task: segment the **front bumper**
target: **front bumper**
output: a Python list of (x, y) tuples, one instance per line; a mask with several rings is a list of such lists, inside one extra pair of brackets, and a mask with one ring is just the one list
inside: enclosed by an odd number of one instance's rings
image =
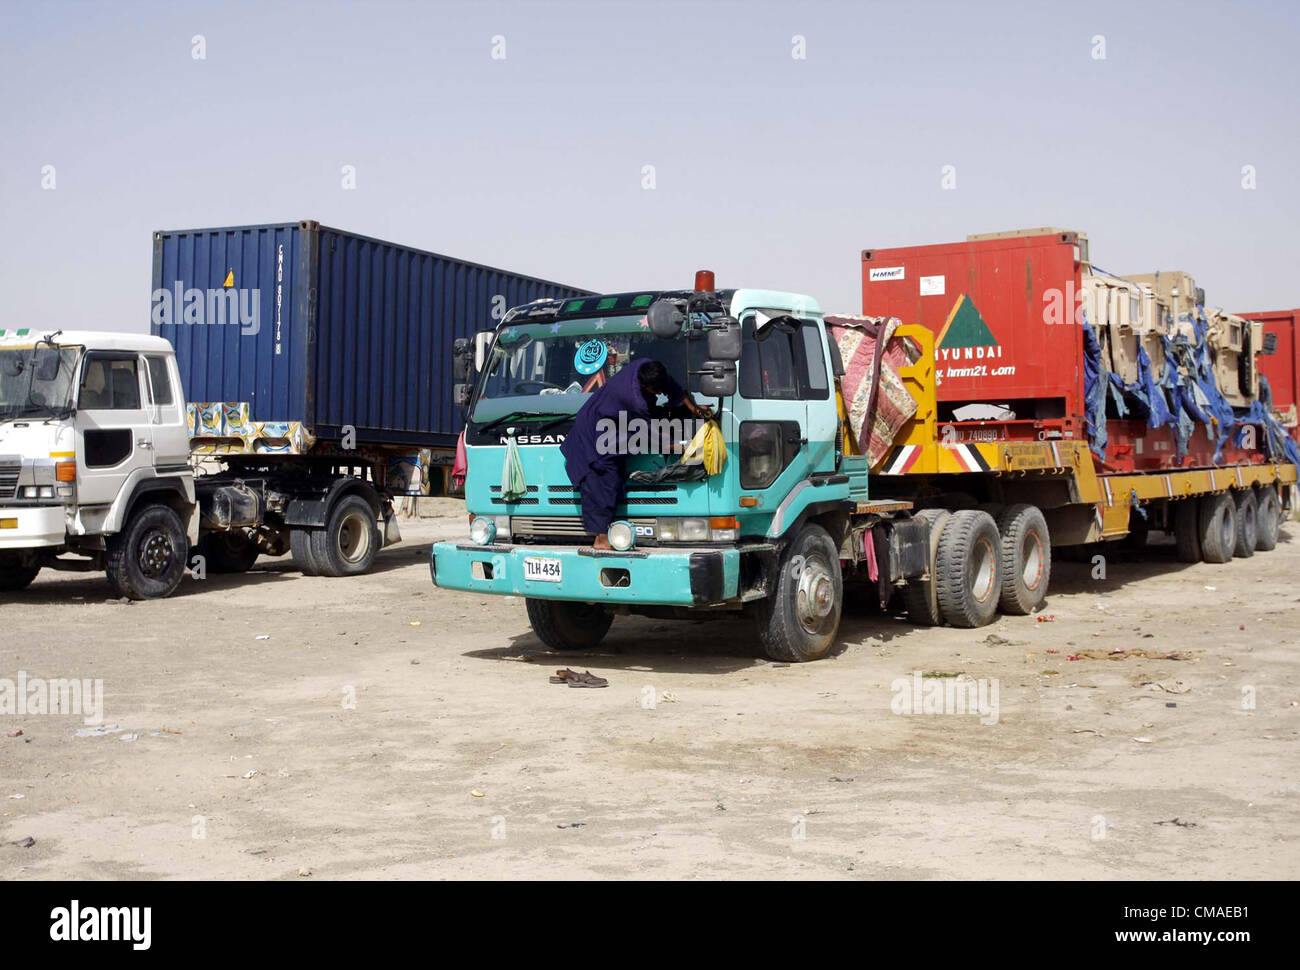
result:
[[(8, 550), (50, 547), (63, 545), (66, 540), (66, 519), (64, 507), (60, 506), (18, 506), (0, 507), (0, 550)], [(3, 527), (15, 520), (13, 527)]]
[[(442, 588), (545, 599), (622, 604), (680, 606), (703, 606), (727, 602), (738, 597), (740, 552), (734, 547), (689, 547), (638, 549), (625, 553), (596, 553), (587, 548), (502, 544), (480, 546), (467, 542), (441, 542), (432, 546), (431, 569), (434, 584)], [(525, 579), (524, 558), (556, 559), (561, 563), (561, 582)]]

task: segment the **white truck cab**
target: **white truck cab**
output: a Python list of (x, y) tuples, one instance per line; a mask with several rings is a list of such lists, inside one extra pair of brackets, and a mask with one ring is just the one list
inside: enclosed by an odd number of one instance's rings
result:
[(40, 332), (0, 329), (0, 594), (26, 588), (43, 567), (83, 570), (105, 569), (118, 593), (136, 600), (169, 595), (183, 579), (190, 546), (197, 543), (199, 524), (185, 407), (173, 348), (165, 339), (148, 335), (83, 331)]

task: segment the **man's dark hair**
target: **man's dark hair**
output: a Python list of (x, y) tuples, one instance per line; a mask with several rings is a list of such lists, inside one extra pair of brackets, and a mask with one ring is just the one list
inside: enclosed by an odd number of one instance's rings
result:
[(669, 385), (669, 377), (666, 367), (656, 359), (648, 359), (641, 364), (638, 373), (638, 382), (645, 389), (658, 393), (666, 393)]

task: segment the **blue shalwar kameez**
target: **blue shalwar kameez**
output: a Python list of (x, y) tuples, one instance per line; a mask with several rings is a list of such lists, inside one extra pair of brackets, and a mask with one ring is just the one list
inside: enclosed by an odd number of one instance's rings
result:
[[(602, 419), (609, 419), (618, 424), (620, 412), (625, 413), (627, 422), (635, 418), (645, 420), (651, 418), (651, 404), (642, 391), (638, 379), (639, 369), (651, 358), (643, 358), (629, 363), (592, 394), (578, 412), (573, 426), (561, 446), (569, 479), (579, 490), (584, 530), (590, 534), (599, 535), (608, 532), (626, 478), (624, 453), (602, 454), (597, 447)], [(681, 402), (685, 395), (681, 387), (670, 377), (665, 392), (670, 406)]]

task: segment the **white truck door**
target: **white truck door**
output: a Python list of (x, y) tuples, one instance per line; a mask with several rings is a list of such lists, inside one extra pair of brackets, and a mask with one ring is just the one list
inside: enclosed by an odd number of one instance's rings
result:
[(149, 392), (148, 398), (155, 462), (159, 468), (187, 465), (190, 455), (190, 444), (184, 404), (179, 390), (180, 384), (174, 358), (168, 354), (145, 354), (144, 359), (144, 371)]
[(152, 427), (145, 407), (146, 387), (140, 355), (133, 352), (107, 351), (90, 351), (85, 355), (77, 398), (77, 414), (75, 420), (78, 504), (87, 506), (111, 504), (126, 480), (135, 470), (155, 465)]

